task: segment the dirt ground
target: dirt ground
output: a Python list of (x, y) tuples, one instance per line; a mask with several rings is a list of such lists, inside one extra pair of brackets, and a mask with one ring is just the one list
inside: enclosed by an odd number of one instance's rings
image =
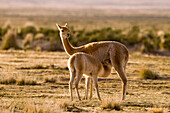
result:
[[(85, 100), (79, 101), (76, 94), (73, 89), (74, 102), (70, 102), (70, 96), (68, 88), (69, 72), (67, 67), (67, 63), (68, 57), (65, 52), (48, 52), (18, 51), (10, 50), (8, 51), (0, 51), (0, 92), (0, 112), (3, 113), (23, 113), (27, 112), (32, 113), (48, 113), (71, 112), (121, 112), (136, 113), (151, 112), (155, 110), (160, 109), (164, 112), (170, 112), (170, 57), (146, 55), (142, 55), (139, 53), (134, 53), (130, 54), (130, 58), (127, 67), (128, 86), (127, 91), (126, 99), (121, 102), (121, 82), (118, 76), (114, 70), (112, 72), (110, 76), (106, 78), (99, 78), (99, 89), (102, 100), (102, 102), (98, 101), (97, 96), (94, 88), (93, 91), (93, 96), (92, 100)], [(156, 80), (140, 79), (139, 75), (139, 71), (144, 68), (148, 68), (156, 72), (160, 75), (160, 78)], [(101, 105), (107, 101), (114, 103), (120, 103), (121, 109), (120, 111), (106, 109), (102, 110)], [(84, 80), (83, 78), (80, 84), (79, 83), (80, 94), (83, 99), (85, 92)], [(17, 82), (9, 84), (1, 82), (12, 78)], [(21, 84), (22, 80), (26, 82), (33, 81), (37, 83), (31, 85), (29, 84)]]

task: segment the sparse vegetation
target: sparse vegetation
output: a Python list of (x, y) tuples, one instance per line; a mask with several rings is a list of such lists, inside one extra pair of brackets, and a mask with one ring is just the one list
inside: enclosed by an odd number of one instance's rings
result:
[(157, 73), (152, 71), (149, 69), (141, 69), (140, 71), (140, 75), (142, 79), (159, 79), (160, 77)]
[(109, 101), (106, 101), (102, 102), (102, 103), (100, 107), (101, 109), (106, 110), (104, 109), (111, 110), (115, 110), (120, 111), (122, 109), (119, 103), (115, 102), (111, 101), (113, 102)]
[[(73, 27), (70, 28), (72, 33), (71, 38), (70, 36), (70, 41), (74, 46), (78, 46), (92, 42), (101, 41), (117, 41), (122, 43), (130, 47), (134, 47), (137, 48), (136, 51), (140, 51), (143, 53), (156, 53), (160, 52), (164, 49), (165, 50), (169, 50), (170, 47), (169, 42), (169, 36), (170, 36), (168, 32), (167, 33), (162, 31), (164, 34), (160, 36), (159, 30), (154, 30), (156, 29), (150, 30), (144, 30), (142, 31), (140, 27), (136, 25), (137, 26), (130, 26), (132, 27), (128, 30), (117, 29), (113, 29), (109, 27), (90, 31), (83, 30), (79, 30), (75, 31)], [(54, 51), (59, 50), (57, 51), (62, 51), (64, 50), (60, 40), (59, 33), (60, 32), (56, 29), (46, 28), (42, 28), (42, 27), (38, 29), (34, 24), (29, 24), (31, 25), (26, 25), (25, 27), (21, 28), (20, 32), (16, 34), (14, 33), (8, 32), (12, 30), (5, 29), (7, 30), (0, 28), (1, 34), (0, 32), (0, 37), (4, 37), (4, 39), (1, 49), (8, 49), (12, 47), (16, 49), (29, 49), (41, 51), (45, 50), (50, 51)], [(16, 42), (17, 42), (18, 38), (16, 37), (19, 37), (22, 41), (23, 48), (19, 47)], [(5, 36), (4, 35), (5, 32), (7, 32)]]

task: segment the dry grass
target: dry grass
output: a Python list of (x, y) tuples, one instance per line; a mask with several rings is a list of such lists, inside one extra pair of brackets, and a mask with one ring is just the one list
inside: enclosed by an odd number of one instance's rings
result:
[(116, 102), (112, 101), (114, 100), (110, 101), (107, 100), (107, 101), (102, 102), (101, 106), (99, 107), (103, 110), (115, 110), (120, 111), (121, 109), (120, 103)]
[(56, 78), (47, 78), (46, 76), (45, 81), (45, 83), (55, 83), (56, 82)]
[[(10, 83), (12, 83), (10, 77), (16, 80), (15, 84), (0, 84), (0, 110), (3, 112), (20, 112), (25, 112), (36, 113), (40, 112), (45, 113), (72, 112), (107, 112), (111, 110), (115, 112), (141, 113), (150, 112), (149, 108), (154, 108), (155, 105), (159, 105), (163, 108), (168, 109), (170, 100), (169, 101), (170, 95), (169, 89), (170, 84), (169, 80), (170, 66), (170, 57), (150, 56), (138, 54), (131, 54), (130, 59), (127, 66), (128, 88), (127, 87), (128, 92), (126, 96), (126, 100), (123, 101), (119, 104), (113, 104), (121, 99), (121, 88), (122, 84), (120, 80), (114, 70), (108, 78), (99, 78), (99, 91), (103, 102), (98, 101), (95, 89), (93, 89), (93, 96), (92, 100), (83, 100), (79, 102), (76, 93), (73, 89), (74, 102), (70, 102), (70, 96), (68, 88), (69, 76), (69, 72), (67, 67), (67, 63), (68, 57), (65, 52), (52, 52), (16, 51), (0, 51), (0, 72), (0, 81), (6, 80)], [(144, 67), (149, 67), (150, 70), (157, 70), (161, 75), (161, 79), (154, 80), (150, 79), (138, 79), (139, 75), (139, 70)], [(79, 89), (81, 98), (83, 98), (85, 93), (85, 85), (83, 80), (79, 85)], [(36, 82), (36, 85), (31, 85), (33, 80)], [(121, 109), (120, 111), (114, 110), (120, 107)], [(46, 84), (45, 81), (49, 81)], [(21, 85), (17, 84), (20, 82)], [(109, 99), (108, 103), (104, 103), (108, 101)]]
[(37, 82), (33, 80), (27, 80), (27, 81), (24, 79), (20, 79), (22, 80), (17, 81), (17, 85), (37, 85)]
[(144, 79), (159, 79), (160, 78), (160, 74), (159, 76), (156, 72), (154, 72), (149, 69), (141, 69), (139, 73), (141, 78)]

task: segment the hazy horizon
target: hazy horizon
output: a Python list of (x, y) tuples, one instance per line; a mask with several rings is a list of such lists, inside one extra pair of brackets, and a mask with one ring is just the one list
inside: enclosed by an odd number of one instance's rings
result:
[(62, 8), (93, 8), (100, 9), (105, 8), (125, 9), (170, 9), (170, 1), (168, 0), (149, 0), (151, 1), (145, 0), (140, 1), (138, 0), (130, 0), (126, 1), (122, 0), (87, 0), (83, 1), (77, 0), (0, 0), (0, 7), (3, 8), (55, 8), (53, 9)]

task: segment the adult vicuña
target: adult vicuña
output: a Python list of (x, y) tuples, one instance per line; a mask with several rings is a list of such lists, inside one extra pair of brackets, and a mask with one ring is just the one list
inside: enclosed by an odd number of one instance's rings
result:
[[(107, 53), (108, 49), (112, 49), (110, 51), (110, 57), (111, 63), (114, 68), (120, 77), (123, 83), (123, 91), (122, 100), (124, 100), (125, 99), (127, 83), (127, 79), (125, 69), (126, 69), (126, 65), (128, 61), (129, 55), (127, 48), (122, 44), (118, 42), (112, 41), (107, 41), (95, 42), (91, 43), (78, 47), (74, 47), (70, 44), (69, 39), (68, 39), (70, 35), (70, 31), (66, 23), (66, 25), (61, 27), (60, 25), (56, 24), (60, 32), (60, 36), (65, 50), (68, 55), (70, 56), (74, 54), (75, 53), (79, 52), (83, 52), (93, 56), (97, 59), (102, 62), (104, 60)], [(91, 96), (93, 95), (90, 92)], [(92, 88), (91, 91), (92, 93)]]
[[(70, 73), (69, 89), (71, 96), (71, 100), (73, 100), (72, 88), (72, 84), (73, 84), (75, 78), (76, 78), (75, 83), (75, 87), (79, 100), (81, 100), (78, 89), (78, 84), (82, 77), (82, 75), (84, 75), (86, 76), (86, 80), (90, 77), (92, 77), (94, 82), (94, 84), (97, 94), (99, 100), (101, 100), (98, 89), (97, 77), (103, 77), (108, 76), (111, 72), (111, 70), (112, 66), (110, 61), (106, 59), (107, 60), (103, 61), (103, 64), (97, 59), (94, 57), (85, 53), (79, 52), (74, 54), (69, 58), (68, 62), (68, 66)], [(85, 98), (87, 98), (88, 92), (88, 84), (86, 81), (86, 91)]]

